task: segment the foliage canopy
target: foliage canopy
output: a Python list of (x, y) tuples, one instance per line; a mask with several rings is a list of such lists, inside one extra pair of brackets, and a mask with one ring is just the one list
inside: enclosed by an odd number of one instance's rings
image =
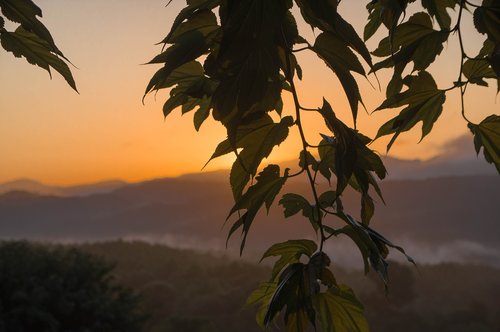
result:
[(2, 242), (0, 248), (0, 330), (5, 331), (111, 331), (141, 331), (145, 317), (140, 312), (138, 298), (130, 290), (116, 284), (110, 275), (113, 266), (103, 260), (80, 250), (60, 247), (50, 248), (25, 242)]

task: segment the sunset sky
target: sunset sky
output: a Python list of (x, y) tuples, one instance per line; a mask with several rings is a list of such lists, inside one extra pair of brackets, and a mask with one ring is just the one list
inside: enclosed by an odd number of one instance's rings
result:
[[(169, 7), (164, 7), (167, 1), (97, 0), (78, 1), (74, 0), (59, 1), (37, 0), (44, 13), (42, 21), (50, 30), (58, 46), (77, 68), (72, 69), (80, 94), (74, 92), (56, 72), (50, 80), (48, 73), (0, 49), (0, 182), (21, 178), (31, 178), (51, 184), (72, 184), (98, 181), (112, 178), (133, 181), (200, 171), (219, 142), (225, 138), (225, 130), (212, 120), (206, 122), (198, 133), (194, 130), (191, 113), (181, 117), (179, 111), (175, 111), (164, 121), (162, 111), (167, 92), (147, 96), (143, 106), (141, 99), (150, 77), (160, 67), (152, 65), (143, 65), (160, 52), (162, 46), (156, 45), (168, 32), (175, 16), (185, 2), (181, 0), (174, 0)], [(460, 100), (458, 93), (448, 93), (444, 110), (432, 133), (419, 144), (420, 125), (409, 133), (402, 134), (389, 154), (401, 158), (426, 159), (441, 154), (446, 143), (467, 134), (468, 130), (459, 113)], [(326, 97), (343, 120), (351, 125), (351, 119), (346, 100), (338, 82), (321, 61), (307, 53), (299, 57), (304, 71), (304, 81), (297, 83), (302, 104), (311, 108), (321, 106), (322, 96)], [(487, 115), (498, 112), (495, 83), (488, 89), (471, 87), (466, 99), (467, 113), (472, 121), (479, 122)], [(457, 44), (453, 41), (446, 45), (444, 55), (429, 69), (436, 75), (439, 88), (448, 88), (457, 76), (459, 68), (459, 56)], [(364, 133), (373, 137), (378, 127), (391, 117), (397, 114), (397, 110), (387, 110), (368, 115), (361, 108), (358, 127)], [(353, 22), (360, 35), (367, 15), (364, 6), (367, 1), (343, 1), (339, 11), (346, 19)], [(360, 77), (359, 82), (366, 106), (370, 112), (382, 102), (384, 95)], [(294, 132), (290, 141), (279, 148), (272, 156), (273, 161), (293, 159), (298, 155), (297, 136)], [(484, 38), (472, 32), (471, 22), (464, 25), (468, 53), (473, 56)], [(318, 129), (324, 128), (319, 118), (311, 116), (308, 120), (308, 134), (313, 142), (319, 140)], [(212, 162), (208, 170), (230, 167), (231, 157)], [(380, 139), (371, 146), (384, 155), (388, 139)], [(301, 24), (302, 33), (311, 41), (314, 35), (309, 27)], [(388, 72), (379, 76), (383, 88), (388, 81)], [(377, 87), (376, 80), (371, 75), (370, 82)], [(376, 44), (370, 40), (369, 46), (372, 50)]]

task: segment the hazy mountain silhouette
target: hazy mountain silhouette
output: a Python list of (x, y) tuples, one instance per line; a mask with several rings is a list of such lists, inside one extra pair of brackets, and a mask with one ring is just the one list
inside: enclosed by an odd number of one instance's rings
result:
[(84, 196), (93, 194), (110, 192), (120, 187), (125, 186), (127, 182), (119, 180), (111, 180), (88, 184), (69, 186), (57, 186), (47, 185), (31, 179), (18, 179), (0, 184), (0, 194), (9, 192), (10, 191), (24, 191), (41, 195), (68, 196)]
[[(37, 240), (75, 241), (90, 241), (121, 238), (133, 238), (165, 243), (179, 247), (191, 247), (205, 249), (223, 250), (227, 232), (232, 220), (222, 229), (223, 223), (232, 204), (232, 197), (226, 178), (214, 172), (210, 181), (201, 181), (196, 175), (149, 181), (125, 186), (108, 193), (76, 197), (43, 196), (21, 192), (11, 192), (0, 195), (0, 233), (2, 238), (25, 238)], [(500, 178), (496, 176), (471, 176), (416, 180), (385, 181), (381, 184), (387, 206), (377, 203), (377, 209), (372, 226), (394, 241), (405, 246), (412, 255), (425, 262), (464, 261), (499, 265), (500, 259), (498, 196), (500, 198)], [(272, 243), (293, 238), (314, 237), (307, 222), (300, 215), (284, 220), (281, 206), (274, 206), (267, 218), (263, 212), (257, 219), (247, 241), (247, 255), (260, 254)], [(328, 247), (337, 261), (351, 262), (355, 258), (359, 263), (359, 255), (349, 242), (341, 239)], [(348, 191), (343, 204), (356, 215), (359, 208), (359, 195)], [(307, 186), (301, 182), (290, 182), (284, 192), (308, 193)], [(239, 244), (239, 233), (230, 242), (231, 251), (236, 251)]]

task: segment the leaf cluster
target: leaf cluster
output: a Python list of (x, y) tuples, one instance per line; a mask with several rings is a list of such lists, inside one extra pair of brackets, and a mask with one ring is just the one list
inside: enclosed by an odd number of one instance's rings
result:
[[(422, 139), (429, 134), (442, 113), (448, 90), (460, 89), (462, 101), (468, 84), (487, 86), (489, 79), (499, 79), (499, 5), (493, 0), (484, 0), (480, 6), (457, 0), (374, 0), (367, 5), (368, 19), (362, 38), (341, 14), (338, 0), (307, 1), (303, 0), (188, 0), (187, 5), (176, 18), (169, 33), (162, 41), (165, 49), (149, 62), (163, 65), (152, 77), (145, 94), (167, 88), (171, 91), (164, 107), (165, 117), (178, 106), (185, 113), (197, 108), (193, 118), (196, 130), (209, 117), (226, 127), (227, 136), (217, 147), (209, 160), (231, 153), (235, 158), (229, 178), (235, 202), (226, 221), (233, 220), (227, 240), (239, 229), (242, 235), (240, 250), (242, 254), (253, 221), (264, 205), (267, 212), (289, 178), (305, 176), (311, 190), (309, 198), (292, 192), (284, 194), (279, 201), (286, 217), (300, 213), (305, 217), (318, 236), (317, 243), (309, 240), (292, 240), (272, 246), (262, 257), (278, 256), (270, 281), (263, 283), (249, 299), (250, 304), (259, 304), (258, 322), (265, 327), (281, 314), (288, 331), (305, 331), (307, 327), (320, 325), (323, 331), (363, 331), (367, 329), (362, 313), (362, 307), (348, 288), (337, 284), (329, 267), (330, 261), (323, 248), (326, 241), (341, 235), (348, 236), (360, 249), (367, 273), (371, 267), (388, 283), (386, 256), (390, 248), (407, 253), (370, 227), (375, 208), (373, 192), (383, 201), (383, 196), (377, 181), (385, 178), (387, 172), (379, 155), (368, 146), (373, 140), (359, 132), (356, 125), (359, 105), (364, 106), (357, 80), (389, 68), (394, 72), (386, 90), (386, 98), (376, 110), (402, 108), (398, 114), (381, 126), (375, 138), (391, 135), (388, 151), (399, 136), (422, 122)], [(304, 108), (294, 82), (302, 77), (302, 69), (295, 54), (302, 51), (311, 52), (324, 62), (338, 79), (348, 101), (353, 121), (352, 128), (340, 119), (326, 98), (319, 108)], [(477, 125), (469, 121), (462, 106), (462, 114), (473, 134), (477, 153), (482, 147), (487, 161), (499, 167), (499, 115), (492, 115)], [(457, 77), (448, 88), (439, 88), (431, 72), (431, 65), (441, 54), (447, 41), (457, 35), (461, 49), (461, 63)], [(298, 150), (298, 172), (293, 173), (276, 165), (260, 166), (276, 147), (286, 140), (291, 130), (298, 130), (302, 144)], [(486, 36), (484, 47), (474, 59), (466, 54), (461, 29), (461, 22), (469, 6), (474, 7), (473, 19), (477, 32)], [(329, 133), (316, 133), (322, 140), (311, 145), (300, 114), (311, 110), (326, 123)], [(348, 187), (359, 193), (361, 221), (356, 221), (342, 206), (342, 196)], [(314, 30), (319, 30), (311, 41), (302, 37), (292, 6), (299, 8), (301, 18)], [(376, 49), (371, 53), (364, 43), (383, 27), (388, 35), (380, 40)], [(290, 94), (294, 104), (284, 106), (282, 94)], [(320, 194), (318, 184), (327, 181), (331, 188)], [(415, 5), (420, 7), (410, 17), (405, 16), (408, 8)], [(454, 18), (451, 10), (458, 12)]]
[[(42, 17), (42, 12), (40, 8), (30, 0), (2, 0), (0, 3), (0, 8), (2, 15), (0, 15), (0, 45), (7, 51), (12, 53), (16, 57), (24, 57), (30, 64), (38, 66), (46, 70), (51, 74), (51, 68), (57, 71), (75, 91), (77, 91), (76, 84), (69, 67), (67, 63), (69, 61), (59, 49), (56, 45), (48, 29), (39, 21), (38, 17)], [(5, 27), (5, 20), (11, 21), (19, 24), (15, 31), (8, 31)]]

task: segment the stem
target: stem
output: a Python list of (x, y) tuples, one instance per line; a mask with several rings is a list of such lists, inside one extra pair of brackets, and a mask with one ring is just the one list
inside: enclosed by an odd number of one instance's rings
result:
[(306, 46), (301, 48), (293, 50), (291, 51), (293, 52), (299, 52), (305, 50), (311, 49), (311, 48), (310, 46)]
[(457, 81), (460, 88), (461, 108), (461, 113), (463, 118), (469, 123), (472, 122), (466, 117), (465, 112), (464, 97), (466, 89), (467, 83), (462, 87), (462, 76), (464, 61), (467, 57), (466, 53), (465, 53), (463, 40), (460, 26), (462, 15), (463, 9), (465, 6), (466, 0), (462, 0), (460, 4), (460, 8), (458, 17), (456, 25), (453, 30), (455, 30), (458, 32), (458, 36), (461, 53), (460, 69)]
[[(301, 109), (296, 88), (294, 83), (293, 76), (291, 72), (290, 59), (290, 54), (288, 51), (286, 54), (287, 79), (290, 85), (295, 107), (296, 119), (295, 123), (297, 125), (302, 143), (302, 150), (305, 155), (308, 151), (308, 145), (303, 128), (301, 120)], [(321, 235), (319, 251), (323, 253), (323, 247), (326, 237), (323, 229), (322, 220), (322, 213), (320, 204), (315, 184), (315, 180), (312, 174), (308, 164), (306, 163), (303, 168), (307, 175), (312, 192), (315, 202), (315, 206), (318, 218), (318, 224), (320, 231), (320, 237)]]

